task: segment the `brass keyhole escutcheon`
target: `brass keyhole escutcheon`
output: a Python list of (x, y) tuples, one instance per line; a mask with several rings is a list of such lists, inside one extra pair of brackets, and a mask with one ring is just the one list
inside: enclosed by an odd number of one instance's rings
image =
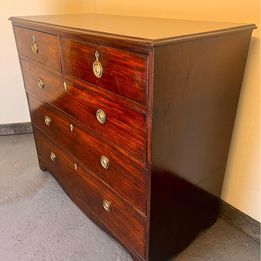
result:
[(77, 171), (78, 167), (78, 166), (75, 162), (74, 164), (73, 167), (74, 165), (74, 170)]
[(50, 117), (46, 115), (45, 118), (45, 124), (48, 126), (50, 126), (52, 121)]
[(56, 156), (52, 151), (50, 154), (50, 158), (54, 163), (56, 159)]
[(40, 89), (44, 88), (45, 85), (43, 80), (42, 79), (38, 79), (37, 82), (37, 84)]
[(65, 92), (66, 91), (68, 90), (67, 84), (64, 80), (63, 84)]
[(101, 78), (103, 73), (103, 69), (102, 65), (99, 60), (99, 57), (100, 55), (98, 51), (95, 52), (95, 57), (96, 59), (93, 64), (93, 70), (94, 74), (97, 78)]
[(74, 128), (73, 124), (70, 124), (69, 127), (71, 132), (75, 131), (74, 130)]
[(38, 54), (39, 50), (38, 44), (37, 44), (35, 36), (33, 34), (32, 39), (31, 48), (34, 54)]
[(107, 200), (103, 200), (103, 208), (108, 212), (110, 212), (111, 208), (111, 202)]
[(106, 156), (102, 155), (104, 156), (101, 156), (100, 161), (101, 164), (104, 169), (108, 169), (109, 167), (109, 160)]
[(105, 112), (101, 109), (98, 109), (96, 112), (96, 117), (99, 123), (104, 124), (106, 121), (106, 116)]

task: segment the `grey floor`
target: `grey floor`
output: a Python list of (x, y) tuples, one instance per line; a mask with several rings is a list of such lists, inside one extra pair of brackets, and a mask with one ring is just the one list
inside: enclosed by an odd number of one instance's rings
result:
[[(27, 261), (31, 260), (36, 261), (40, 260), (82, 261), (127, 261), (132, 260), (128, 253), (116, 242), (107, 235), (88, 219), (67, 196), (48, 172), (41, 172), (38, 167), (36, 153), (32, 134), (0, 137), (0, 261)], [(200, 235), (186, 250), (176, 257), (174, 261), (182, 261), (186, 260), (197, 261), (212, 260), (223, 261), (253, 261), (260, 260), (258, 244), (220, 219), (215, 225)]]

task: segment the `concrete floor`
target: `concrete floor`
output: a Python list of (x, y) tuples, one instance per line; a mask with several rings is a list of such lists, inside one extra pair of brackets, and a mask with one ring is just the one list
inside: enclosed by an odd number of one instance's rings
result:
[[(132, 260), (128, 253), (116, 242), (89, 220), (68, 197), (48, 172), (41, 172), (38, 167), (37, 158), (32, 134), (0, 137), (0, 261), (40, 261), (50, 261), (54, 260), (69, 261), (128, 261)], [(229, 261), (260, 261), (258, 244), (220, 219), (213, 227), (203, 233), (183, 252), (172, 261), (202, 261), (206, 260)]]

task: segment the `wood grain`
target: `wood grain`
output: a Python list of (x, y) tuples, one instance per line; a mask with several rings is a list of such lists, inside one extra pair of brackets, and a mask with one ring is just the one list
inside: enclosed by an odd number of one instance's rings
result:
[[(139, 164), (129, 157), (127, 157), (101, 141), (82, 128), (82, 125), (66, 115), (56, 110), (52, 107), (45, 103), (43, 103), (29, 95), (28, 97), (31, 113), (32, 122), (36, 126), (55, 142), (59, 144), (63, 149), (73, 155), (89, 170), (109, 185), (120, 195), (143, 215), (146, 213), (146, 202), (145, 189), (146, 171), (143, 169), (141, 164)], [(109, 168), (105, 169), (101, 166), (100, 159), (104, 154), (109, 160)], [(45, 123), (45, 116), (50, 117), (52, 121), (49, 127)], [(73, 127), (73, 131), (70, 130), (70, 123)]]
[[(33, 93), (45, 101), (51, 104), (82, 122), (89, 128), (109, 142), (117, 145), (143, 162), (146, 162), (146, 114), (136, 112), (129, 108), (121, 105), (118, 101), (117, 97), (111, 98), (107, 98), (101, 93), (96, 92), (93, 88), (91, 89), (86, 84), (82, 87), (66, 81), (67, 85), (67, 91), (64, 90), (64, 81), (62, 77), (43, 68), (38, 65), (22, 60), (21, 65), (24, 77), (25, 86), (27, 90)], [(96, 111), (100, 108), (105, 112), (107, 117), (106, 123), (102, 125), (96, 120)], [(43, 80), (45, 86), (42, 89), (37, 86), (37, 80), (39, 79)]]
[[(59, 44), (57, 36), (51, 34), (43, 33), (37, 31), (25, 29), (21, 27), (16, 27), (15, 25), (14, 29), (14, 33), (16, 38), (17, 47), (18, 51), (20, 57), (26, 57), (38, 62), (56, 71), (61, 71)], [(31, 46), (32, 44), (32, 37), (34, 36), (38, 46), (39, 50), (38, 54), (33, 53)]]
[[(69, 195), (79, 198), (81, 203), (78, 205), (84, 210), (88, 207), (88, 212), (92, 212), (94, 218), (100, 222), (122, 243), (130, 248), (139, 256), (143, 257), (145, 241), (144, 236), (144, 219), (136, 213), (123, 201), (101, 182), (85, 171), (81, 164), (77, 162), (78, 166), (77, 171), (72, 167), (76, 161), (72, 158), (47, 138), (38, 130), (34, 129), (39, 156), (46, 169), (48, 169), (57, 179)], [(103, 200), (105, 199), (111, 202), (110, 212), (105, 211), (103, 207)], [(56, 156), (54, 163), (50, 158), (50, 154), (52, 151)]]
[[(146, 56), (139, 54), (99, 45), (63, 38), (62, 37), (61, 42), (62, 61), (63, 71), (65, 75), (69, 75), (98, 86), (110, 91), (118, 95), (125, 97), (142, 104), (146, 104), (147, 102), (146, 98), (147, 88), (147, 77)], [(95, 54), (96, 50), (100, 53), (99, 60), (102, 65), (104, 73), (100, 79), (96, 77), (93, 72), (93, 64), (96, 59)]]

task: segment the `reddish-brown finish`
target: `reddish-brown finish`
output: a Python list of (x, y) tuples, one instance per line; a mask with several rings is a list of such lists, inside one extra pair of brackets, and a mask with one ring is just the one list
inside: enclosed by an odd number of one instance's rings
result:
[[(72, 15), (40, 17), (12, 18), (13, 25), (36, 30), (57, 36), (61, 55), (62, 73), (56, 73), (54, 69), (22, 55), (18, 47), (31, 113), (39, 159), (39, 165), (42, 170), (47, 169), (54, 174), (67, 193), (90, 218), (126, 247), (136, 260), (165, 261), (182, 250), (195, 238), (197, 234), (216, 220), (219, 206), (219, 200), (234, 121), (251, 34), (255, 26), (205, 22), (196, 22), (162, 19), (145, 19), (89, 14), (77, 16)], [(98, 203), (106, 195), (121, 212), (108, 216), (103, 214)], [(95, 59), (94, 54), (97, 49), (100, 54), (99, 59), (105, 69), (102, 78), (96, 79), (92, 71), (92, 64)], [(102, 153), (110, 156), (112, 168), (100, 171), (99, 157)], [(94, 115), (98, 107), (106, 111), (108, 122), (101, 126), (97, 121)], [(50, 161), (48, 147), (58, 154), (57, 165)], [(43, 89), (39, 89), (35, 83), (40, 73), (46, 84)], [(47, 113), (53, 119), (49, 128), (44, 123), (44, 117)], [(76, 176), (72, 165), (76, 162), (79, 168)], [(114, 27), (107, 31), (92, 30), (94, 28), (109, 28)], [(63, 81), (66, 80), (68, 89), (64, 92)], [(135, 27), (140, 21), (144, 21), (141, 28)], [(73, 133), (68, 127), (72, 123), (74, 127)], [(116, 32), (125, 32), (121, 36)], [(162, 25), (175, 25), (170, 27)]]
[[(146, 104), (147, 76), (147, 59), (144, 55), (99, 45), (62, 38), (61, 41), (62, 61), (63, 71), (65, 75), (69, 75), (77, 78), (89, 83), (91, 83), (110, 91), (118, 95), (125, 97), (142, 104)], [(97, 50), (99, 53), (99, 60), (103, 68), (103, 74), (101, 78), (96, 77), (93, 72), (93, 64), (96, 59), (94, 54)]]
[[(157, 261), (167, 260), (172, 256), (177, 254), (186, 247), (203, 229), (212, 225), (216, 220), (219, 208), (219, 202), (234, 122), (251, 35), (251, 31), (246, 31), (213, 38), (209, 38), (163, 46), (154, 52), (154, 74), (152, 139), (151, 199), (150, 220), (150, 260)], [(166, 70), (160, 70), (167, 62), (169, 66)], [(172, 77), (168, 77), (171, 73)]]
[[(145, 164), (146, 158), (146, 115), (134, 111), (125, 106), (121, 106), (117, 101), (117, 96), (114, 100), (106, 98), (102, 95), (89, 88), (86, 84), (82, 87), (76, 85), (66, 81), (67, 87), (67, 91), (65, 91), (63, 78), (56, 74), (48, 71), (42, 67), (32, 63), (22, 60), (21, 64), (24, 76), (25, 86), (29, 91), (35, 94), (45, 101), (57, 107), (80, 121), (103, 137), (106, 140), (123, 148), (138, 159), (141, 159)], [(100, 124), (96, 118), (96, 111), (100, 108), (106, 113), (107, 119), (105, 124)], [(37, 79), (41, 79), (44, 83), (44, 88), (39, 88), (37, 84)]]
[[(145, 234), (144, 227), (145, 222), (143, 218), (134, 211), (132, 211), (131, 207), (123, 201), (105, 185), (94, 177), (83, 168), (81, 164), (77, 161), (78, 167), (76, 171), (74, 168), (75, 159), (70, 156), (62, 150), (52, 141), (46, 138), (38, 129), (34, 128), (34, 132), (36, 139), (36, 144), (40, 159), (42, 162), (42, 167), (50, 170), (64, 187), (81, 200), (82, 205), (95, 215), (95, 219), (99, 219), (101, 223), (111, 231), (111, 233), (127, 246), (144, 258), (145, 252)], [(105, 199), (111, 202), (110, 212), (107, 212), (103, 207), (103, 200)], [(50, 154), (52, 151), (56, 156), (54, 163), (50, 158)]]
[[(59, 44), (57, 36), (50, 34), (42, 33), (37, 31), (25, 29), (20, 27), (14, 27), (14, 31), (16, 39), (17, 44), (17, 48), (20, 56), (23, 57), (29, 58), (46, 66), (56, 71), (61, 71)], [(32, 51), (32, 47), (31, 47), (33, 39), (33, 35), (34, 36), (39, 49), (38, 53), (36, 54)]]
[[(78, 122), (52, 107), (46, 103), (43, 103), (29, 95), (28, 99), (31, 112), (32, 123), (41, 130), (48, 136), (76, 158), (88, 169), (93, 172), (108, 184), (127, 201), (134, 207), (145, 215), (146, 209), (145, 184), (146, 180), (145, 171), (140, 163), (126, 156), (115, 150), (114, 146), (109, 146), (102, 140), (95, 137), (85, 130), (83, 129), (82, 124)], [(101, 166), (100, 159), (102, 155), (106, 156), (109, 160), (109, 168), (105, 169)], [(52, 121), (49, 127), (45, 123), (45, 116), (50, 117)], [(70, 130), (70, 123), (73, 127), (73, 131)]]

